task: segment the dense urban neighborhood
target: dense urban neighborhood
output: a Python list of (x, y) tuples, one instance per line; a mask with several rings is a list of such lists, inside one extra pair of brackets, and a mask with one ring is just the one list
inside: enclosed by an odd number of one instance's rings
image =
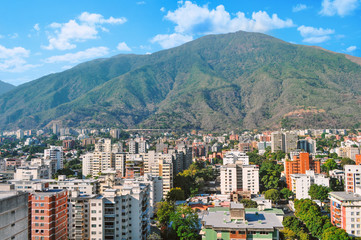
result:
[(0, 141), (0, 234), (6, 239), (144, 239), (352, 239), (361, 237), (361, 151), (361, 133), (356, 129), (320, 129), (265, 131), (260, 132), (256, 130), (239, 132), (211, 133), (201, 131), (181, 132), (157, 129), (80, 129), (64, 128), (55, 121), (50, 128), (32, 130), (2, 131)]

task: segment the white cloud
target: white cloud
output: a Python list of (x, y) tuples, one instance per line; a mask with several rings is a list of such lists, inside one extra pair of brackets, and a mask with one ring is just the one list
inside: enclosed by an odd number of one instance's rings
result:
[(320, 12), (318, 12), (322, 15), (327, 16), (331, 16), (338, 15), (342, 17), (351, 14), (359, 5), (359, 0), (323, 0), (322, 4), (322, 8)]
[(103, 56), (108, 54), (110, 50), (106, 47), (93, 47), (95, 48), (91, 48), (84, 50), (86, 51), (81, 51), (74, 53), (70, 53), (62, 55), (53, 56), (46, 59), (45, 60), (46, 63), (54, 63), (63, 62), (76, 63), (89, 59)]
[(173, 47), (178, 46), (186, 42), (193, 40), (193, 37), (189, 35), (183, 35), (178, 33), (174, 33), (172, 34), (159, 34), (154, 37), (151, 41), (153, 43), (159, 43), (162, 47), (163, 48), (169, 48)]
[(117, 18), (111, 17), (107, 19), (104, 18), (101, 14), (97, 14), (93, 13), (83, 12), (79, 17), (79, 19), (80, 21), (91, 25), (98, 24), (122, 24), (126, 22), (127, 20), (127, 19), (123, 17), (121, 18)]
[(0, 39), (3, 38), (5, 37), (2, 35), (0, 35)]
[(0, 71), (9, 72), (22, 72), (31, 68), (37, 67), (38, 65), (27, 64), (25, 58), (28, 58), (30, 54), (30, 51), (22, 47), (7, 48), (1, 45), (0, 46)]
[(117, 45), (117, 49), (120, 51), (132, 51), (131, 48), (129, 48), (125, 42), (121, 42)]
[(103, 24), (122, 24), (126, 22), (126, 18), (115, 18), (111, 17), (106, 20), (102, 15), (93, 13), (83, 12), (78, 19), (80, 23), (76, 20), (70, 20), (66, 23), (53, 23), (49, 26), (54, 29), (54, 34), (49, 36), (48, 35), (49, 45), (47, 46), (43, 46), (43, 48), (50, 50), (56, 49), (61, 50), (65, 50), (77, 48), (75, 42), (83, 42), (90, 39), (94, 39), (98, 37), (98, 29), (105, 31), (109, 31), (101, 25)]
[(307, 9), (307, 6), (304, 4), (298, 4), (292, 8), (293, 13), (294, 12), (297, 12), (302, 11)]
[(73, 67), (73, 65), (66, 65), (61, 68), (63, 70), (67, 70)]
[(355, 46), (351, 46), (347, 48), (346, 51), (348, 52), (352, 52), (356, 50), (358, 48)]
[(138, 5), (143, 5), (147, 3), (144, 1), (139, 1), (135, 3)]
[(316, 28), (302, 25), (303, 26), (298, 27), (297, 29), (300, 33), (303, 38), (303, 42), (312, 43), (321, 43), (326, 41), (330, 39), (330, 35), (335, 33), (335, 30), (331, 29)]
[(160, 10), (161, 12), (165, 12), (166, 8), (165, 10), (165, 7), (161, 7)]
[(174, 11), (169, 11), (164, 18), (176, 24), (173, 34), (159, 34), (152, 39), (152, 42), (157, 42), (163, 46), (173, 46), (177, 43), (182, 43), (186, 40), (192, 40), (195, 35), (215, 34), (233, 32), (241, 30), (253, 32), (267, 32), (274, 29), (293, 27), (294, 25), (291, 19), (282, 20), (275, 14), (270, 15), (264, 11), (253, 12), (251, 17), (247, 18), (243, 12), (237, 12), (233, 18), (230, 13), (226, 11), (223, 5), (219, 5), (214, 9), (209, 9), (207, 5), (203, 6), (199, 6), (189, 1), (184, 2), (179, 2), (180, 6)]
[(216, 6), (216, 9), (209, 10), (207, 6), (201, 7), (187, 0), (183, 5), (173, 12), (169, 11), (165, 18), (175, 23), (176, 24), (175, 31), (179, 33), (205, 34), (216, 33), (221, 33), (232, 32), (240, 30), (256, 32), (266, 32), (274, 29), (290, 27), (294, 26), (293, 22), (289, 19), (285, 20), (279, 19), (276, 13), (270, 16), (265, 11), (253, 12), (251, 18), (247, 18), (243, 12), (236, 12), (236, 17), (232, 18), (230, 14), (225, 9), (223, 5)]
[(40, 28), (38, 23), (34, 25), (33, 28), (34, 30), (39, 31), (40, 31)]

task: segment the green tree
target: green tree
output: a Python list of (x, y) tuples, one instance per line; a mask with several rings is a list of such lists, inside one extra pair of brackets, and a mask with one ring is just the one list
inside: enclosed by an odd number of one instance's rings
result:
[(336, 178), (330, 178), (330, 187), (332, 191), (343, 191), (344, 187), (344, 185), (342, 181), (340, 181)]
[(322, 171), (327, 173), (328, 174), (330, 170), (337, 169), (337, 164), (334, 159), (328, 159), (321, 167)]
[(280, 185), (280, 179), (281, 173), (283, 170), (283, 165), (278, 164), (274, 161), (267, 161), (262, 164), (260, 168), (259, 175), (262, 185), (262, 189), (265, 190), (274, 189), (278, 189)]
[(243, 204), (245, 208), (257, 208), (258, 205), (257, 202), (247, 199), (243, 199), (239, 202)]
[(351, 160), (353, 159), (347, 158), (342, 158), (340, 164), (341, 168), (343, 169), (345, 165), (355, 165), (355, 161)]
[(194, 211), (188, 206), (184, 205), (181, 205), (176, 208), (176, 211), (171, 214), (170, 218), (171, 224), (172, 222), (172, 227), (176, 232), (180, 240), (197, 240), (201, 239), (199, 234), (198, 233), (200, 227), (197, 213)]
[(290, 197), (294, 196), (294, 193), (292, 191), (287, 188), (283, 188), (280, 192), (283, 199), (287, 199), (287, 201)]
[(175, 207), (174, 204), (167, 201), (163, 201), (165, 202), (161, 202), (157, 203), (157, 205), (156, 218), (159, 224), (162, 231), (166, 230), (170, 222), (170, 218), (171, 214), (175, 211)]
[(266, 199), (270, 199), (273, 203), (275, 203), (279, 202), (280, 198), (280, 192), (276, 189), (269, 189), (271, 190), (267, 190), (265, 193), (265, 197)]
[(351, 240), (352, 238), (347, 234), (345, 230), (338, 228), (334, 226), (328, 228), (323, 232), (322, 237), (323, 240)]
[(311, 198), (311, 199), (316, 200), (321, 200), (319, 201), (324, 202), (327, 198), (328, 200), (328, 194), (330, 191), (331, 190), (327, 187), (320, 185), (312, 184), (308, 192)]
[(287, 240), (292, 240), (297, 239), (297, 236), (295, 232), (288, 228), (283, 229), (285, 230), (280, 231), (282, 238), (282, 239)]
[(175, 188), (170, 189), (169, 193), (168, 191), (166, 198), (166, 201), (172, 201), (185, 200), (185, 197), (184, 192), (181, 188), (177, 187)]
[(162, 240), (161, 236), (154, 232), (148, 236), (147, 239), (148, 240)]

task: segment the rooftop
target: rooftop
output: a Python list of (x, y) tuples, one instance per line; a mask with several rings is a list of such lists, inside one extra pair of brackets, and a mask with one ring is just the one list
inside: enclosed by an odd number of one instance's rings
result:
[(268, 230), (272, 231), (276, 228), (283, 228), (283, 226), (279, 219), (275, 213), (257, 212), (246, 212), (245, 219), (246, 217), (246, 221), (236, 220), (231, 220), (230, 212), (226, 211), (211, 211), (201, 216), (201, 221), (203, 225), (207, 228), (212, 227), (210, 228), (227, 229), (257, 229)]
[(360, 194), (356, 194), (351, 192), (331, 192), (328, 194), (332, 197), (334, 197), (339, 200), (350, 201), (361, 201), (361, 196)]

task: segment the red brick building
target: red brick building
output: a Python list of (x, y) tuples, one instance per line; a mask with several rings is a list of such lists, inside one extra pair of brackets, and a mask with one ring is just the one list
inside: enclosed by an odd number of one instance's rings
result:
[(34, 240), (67, 240), (67, 223), (68, 219), (67, 214), (67, 200), (68, 196), (66, 190), (51, 190), (43, 192), (33, 192), (29, 198), (29, 203), (31, 207), (31, 239)]

